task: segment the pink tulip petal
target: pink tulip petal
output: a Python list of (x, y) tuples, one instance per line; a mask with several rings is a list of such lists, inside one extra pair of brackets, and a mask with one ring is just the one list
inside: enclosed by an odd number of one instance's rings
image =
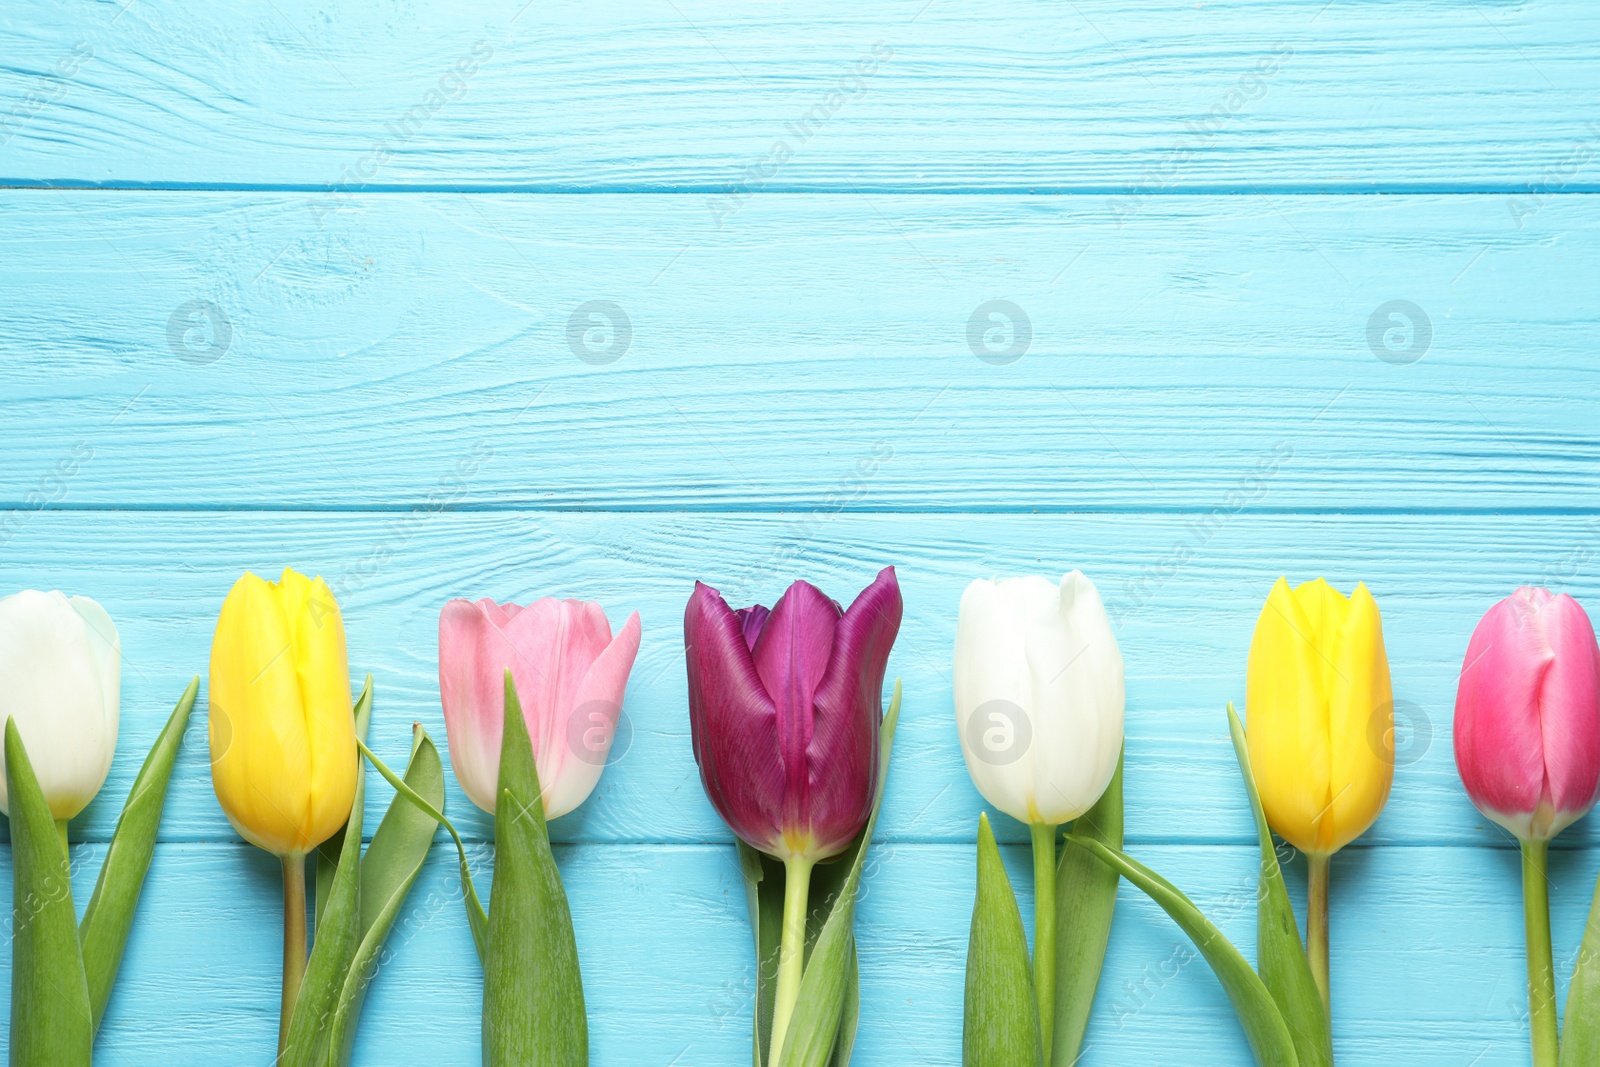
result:
[(1554, 658), (1537, 695), (1542, 712), (1543, 750), (1549, 798), (1558, 813), (1583, 813), (1593, 806), (1600, 788), (1600, 682), (1600, 649), (1589, 617), (1575, 600), (1564, 594), (1543, 604), (1540, 614)]
[[(592, 723), (591, 713), (603, 714), (610, 722), (613, 731), (607, 736), (607, 752), (620, 716), (628, 679), (639, 648), (641, 637), (641, 622), (638, 612), (633, 612), (617, 636), (599, 655), (585, 674), (577, 690), (566, 730), (568, 747), (573, 748), (582, 742), (582, 729)], [(589, 758), (605, 762), (606, 751), (586, 753)]]
[(495, 630), (491, 615), (492, 601), (473, 602), (458, 599), (449, 601), (441, 611), (439, 626), (439, 681), (452, 765), (463, 790), (480, 808), (494, 812), (503, 712), (502, 670), (481, 656)]

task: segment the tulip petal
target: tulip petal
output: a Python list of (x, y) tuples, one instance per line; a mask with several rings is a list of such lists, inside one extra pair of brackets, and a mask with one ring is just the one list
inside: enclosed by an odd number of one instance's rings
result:
[(768, 853), (781, 853), (781, 833), (774, 831), (782, 823), (783, 765), (773, 757), (779, 750), (776, 706), (764, 688), (743, 633), (742, 623), (714, 588), (698, 582), (685, 610), (684, 633), (693, 746), (706, 794), (735, 835)]
[[(1023, 615), (1054, 611), (1059, 594), (1056, 586), (1042, 578), (1034, 576), (997, 582), (975, 578), (964, 591), (959, 608), (952, 677), (958, 734), (969, 775), (986, 802), (1026, 824), (1035, 805), (1034, 768), (1019, 750), (1024, 743), (1031, 745), (1032, 713), (1024, 707), (1032, 701), (1023, 636), (1026, 631)], [(1029, 613), (1018, 602), (1041, 602), (1046, 606)]]
[(449, 755), (457, 780), (470, 800), (482, 810), (492, 813), (495, 809), (501, 730), (503, 721), (502, 668), (495, 665), (504, 657), (483, 655), (503, 626), (507, 616), (490, 600), (471, 601), (454, 598), (442, 608), (439, 623), (439, 686), (446, 724)]
[[(1250, 647), (1247, 672), (1248, 748), (1261, 796), (1271, 826), (1301, 851), (1314, 852), (1321, 850), (1319, 826), (1329, 808), (1331, 760), (1326, 703), (1319, 684), (1328, 658), (1322, 647), (1317, 625), (1302, 606), (1302, 599), (1281, 577), (1274, 585), (1258, 619)], [(1304, 599), (1321, 616), (1330, 606), (1317, 589)]]
[(1543, 606), (1541, 613), (1554, 658), (1539, 692), (1543, 754), (1549, 798), (1557, 814), (1555, 832), (1594, 806), (1600, 789), (1600, 708), (1596, 702), (1600, 689), (1600, 651), (1590, 619), (1580, 604), (1564, 593)]
[(568, 712), (561, 742), (569, 759), (565, 773), (543, 787), (547, 819), (554, 819), (575, 809), (592, 793), (604, 769), (620, 718), (626, 686), (641, 641), (641, 622), (638, 612), (633, 612), (615, 638), (600, 653), (581, 680)]
[(292, 571), (284, 572), (287, 583), (292, 575), (300, 589), (293, 614), (285, 614), (294, 633), (294, 656), (300, 687), (309, 759), (309, 803), (302, 835), (308, 849), (333, 836), (348, 819), (356, 793), (359, 759), (357, 755), (345, 631), (341, 612), (331, 591), (320, 576), (310, 581)]
[(1466, 791), (1485, 814), (1525, 840), (1532, 834), (1533, 813), (1537, 810), (1545, 787), (1544, 750), (1538, 695), (1554, 657), (1539, 611), (1527, 597), (1514, 596), (1498, 602), (1481, 618), (1468, 644), (1458, 690), (1454, 734), (1455, 757)]
[(1330, 753), (1330, 809), (1323, 828), (1335, 852), (1367, 830), (1385, 805), (1393, 779), (1393, 697), (1379, 610), (1367, 587), (1359, 582), (1348, 603), (1333, 643), (1332, 685), (1328, 692)]

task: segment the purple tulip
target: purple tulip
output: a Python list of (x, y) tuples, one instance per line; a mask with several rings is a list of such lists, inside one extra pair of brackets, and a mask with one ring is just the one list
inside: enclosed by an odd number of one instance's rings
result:
[(902, 618), (902, 602), (894, 568), (885, 568), (847, 610), (805, 581), (794, 582), (771, 610), (759, 605), (734, 612), (715, 589), (698, 582), (685, 612), (685, 642), (693, 746), (704, 787), (715, 808), (740, 839), (779, 859), (823, 860), (842, 852), (862, 832), (871, 811), (878, 770), (882, 688), (887, 660)]

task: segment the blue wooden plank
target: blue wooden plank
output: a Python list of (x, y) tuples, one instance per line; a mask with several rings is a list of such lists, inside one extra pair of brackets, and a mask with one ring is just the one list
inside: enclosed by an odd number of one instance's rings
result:
[[(0, 388), (8, 400), (0, 506), (333, 508), (439, 506), (699, 510), (1413, 510), (1592, 509), (1600, 498), (1595, 351), (1600, 333), (1590, 281), (1600, 269), (1600, 196), (1557, 197), (1516, 229), (1504, 196), (1164, 197), (1121, 226), (1092, 197), (769, 196), (721, 233), (689, 196), (369, 196), (318, 223), (304, 194), (8, 191), (0, 193), (6, 300), (0, 310)], [(1006, 363), (1018, 337), (992, 302), (1028, 329), (1027, 352)]]
[(1090, 190), (1136, 209), (1142, 196), (1172, 190), (1486, 188), (1531, 192), (1596, 187), (1594, 116), (1600, 108), (1600, 16), (1586, 0), (1364, 3), (1264, 0), (1208, 5), (1132, 0), (1042, 4), (1019, 0), (892, 0), (866, 5), (843, 0), (736, 5), (716, 0), (638, 0), (599, 7), (576, 0), (496, 0), (434, 8), (393, 0), (357, 5), (298, 0), (59, 5), (46, 0), (11, 0), (0, 23), (0, 112), (12, 125), (0, 133), (0, 182), (261, 186), (690, 190), (696, 211), (744, 212), (749, 194), (782, 189), (917, 189)]
[[(1341, 1064), (1506, 1067), (1526, 1062), (1517, 857), (1510, 848), (1352, 848), (1335, 859), (1332, 927), (1336, 1050)], [(603, 844), (558, 849), (582, 953), (595, 1067), (738, 1064), (747, 1057), (754, 970), (744, 899), (731, 847)], [(244, 845), (188, 842), (159, 849), (97, 1049), (98, 1062), (139, 1067), (180, 1063), (266, 1063), (275, 1039), (280, 925), (277, 868), (266, 855)], [(856, 1062), (864, 1067), (959, 1063), (962, 978), (973, 889), (973, 845), (898, 843), (875, 850), (858, 918), (864, 1006)], [(1165, 915), (1124, 883), (1084, 1058), (1085, 1067), (1146, 1063), (1206, 1067), (1247, 1063), (1249, 1055), (1219, 984)], [(481, 976), (461, 907), (452, 849), (440, 844), (413, 890), (367, 1001), (354, 1063), (477, 1064)], [(1249, 846), (1147, 846), (1138, 853), (1188, 891), (1247, 955), (1254, 956), (1254, 853)], [(1561, 988), (1571, 971), (1600, 856), (1566, 851), (1552, 865), (1553, 924)], [(1028, 925), (1032, 891), (1025, 849), (1007, 847), (1008, 866)], [(86, 897), (103, 846), (75, 849), (77, 896)], [(1303, 915), (1303, 868), (1290, 868), (1292, 894)], [(0, 865), (0, 903), (10, 904), (9, 854)], [(475, 847), (475, 859), (488, 866), (487, 846)], [(8, 989), (8, 969), (0, 969), (0, 997)]]
[[(354, 672), (376, 676), (373, 745), (387, 758), (403, 760), (413, 720), (446, 744), (437, 691), (437, 616), (449, 597), (575, 595), (599, 600), (614, 620), (639, 609), (645, 626), (616, 760), (588, 805), (555, 823), (556, 838), (569, 841), (723, 842), (728, 835), (702, 795), (689, 742), (680, 627), (683, 607), (696, 578), (718, 585), (739, 603), (770, 600), (800, 574), (847, 598), (883, 564), (898, 564), (907, 612), (889, 670), (907, 686), (895, 778), (880, 832), (885, 841), (966, 841), (978, 809), (953, 729), (949, 666), (960, 594), (973, 576), (1085, 569), (1105, 591), (1128, 667), (1128, 829), (1133, 842), (1249, 842), (1253, 837), (1222, 714), (1228, 699), (1243, 704), (1245, 659), (1254, 623), (1272, 581), (1282, 572), (1300, 581), (1322, 574), (1346, 589), (1365, 579), (1380, 601), (1402, 724), (1401, 757), (1393, 796), (1371, 839), (1381, 843), (1490, 845), (1505, 838), (1466, 801), (1455, 772), (1449, 739), (1456, 680), (1470, 631), (1483, 611), (1521, 582), (1542, 581), (1600, 609), (1600, 528), (1591, 517), (1234, 515), (1201, 544), (1187, 515), (835, 515), (798, 536), (792, 515), (453, 513), (422, 516), (401, 539), (389, 515), (45, 512), (0, 555), (0, 589), (50, 585), (97, 596), (123, 629), (125, 702), (120, 751), (108, 786), (74, 827), (75, 835), (105, 841), (142, 756), (191, 673), (205, 673), (216, 611), (233, 580), (247, 567), (271, 574), (285, 562), (326, 575), (343, 600)], [(203, 715), (197, 713), (173, 783), (162, 834), (169, 840), (233, 840), (210, 789)], [(448, 807), (474, 839), (489, 837), (490, 826), (451, 781)], [(1151, 571), (1185, 545), (1194, 559), (1157, 581)], [(1561, 840), (1592, 847), (1600, 828), (1585, 822)], [(1008, 818), (999, 829), (1006, 840), (1027, 840)]]

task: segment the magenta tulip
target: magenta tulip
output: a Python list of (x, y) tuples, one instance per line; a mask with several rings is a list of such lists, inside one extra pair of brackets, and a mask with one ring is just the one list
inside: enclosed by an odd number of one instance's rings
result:
[(1473, 803), (1487, 816), (1524, 840), (1547, 840), (1590, 810), (1600, 793), (1600, 650), (1589, 617), (1575, 599), (1525, 586), (1490, 609), (1473, 632), (1461, 674), (1455, 714), (1454, 745), (1459, 774)]
[(902, 601), (894, 570), (889, 566), (845, 609), (809, 583), (797, 580), (770, 610), (759, 605), (734, 612), (715, 589), (698, 582), (685, 614), (685, 640), (693, 746), (705, 790), (724, 821), (748, 844), (780, 859), (802, 857), (813, 862), (841, 853), (861, 832), (871, 812), (878, 767), (882, 688), (888, 656), (902, 617)]
[(443, 607), (439, 624), (439, 682), (453, 768), (464, 791), (473, 802), (492, 815), (495, 811), (505, 704), (504, 671), (511, 670), (532, 743), (547, 818), (555, 818), (579, 806), (592, 793), (606, 762), (620, 716), (626, 683), (641, 640), (640, 616), (635, 611), (614, 638), (603, 610), (595, 603), (544, 597), (525, 608), (489, 600), (452, 600)]

